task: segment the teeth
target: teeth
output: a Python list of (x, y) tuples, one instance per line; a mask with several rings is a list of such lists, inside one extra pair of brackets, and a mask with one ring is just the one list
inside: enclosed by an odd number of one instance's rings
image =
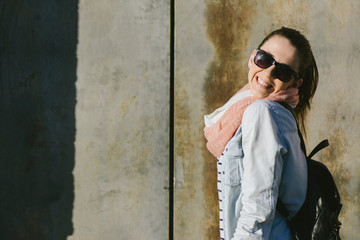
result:
[(264, 82), (259, 78), (257, 78), (259, 83), (263, 86), (268, 88), (272, 86), (271, 85)]

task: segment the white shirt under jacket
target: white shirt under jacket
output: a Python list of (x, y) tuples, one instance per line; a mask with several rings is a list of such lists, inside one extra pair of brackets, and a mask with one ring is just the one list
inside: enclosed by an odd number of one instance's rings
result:
[(255, 239), (279, 239), (283, 240), (292, 239), (286, 221), (276, 210), (278, 195), (289, 212), (290, 216), (294, 216), (305, 200), (307, 187), (307, 168), (305, 156), (301, 149), (295, 120), (289, 111), (276, 102), (268, 100), (258, 100), (249, 106), (244, 112), (241, 125), (234, 136), (228, 143), (223, 154), (218, 160), (218, 185), (219, 193), (221, 238), (226, 240)]

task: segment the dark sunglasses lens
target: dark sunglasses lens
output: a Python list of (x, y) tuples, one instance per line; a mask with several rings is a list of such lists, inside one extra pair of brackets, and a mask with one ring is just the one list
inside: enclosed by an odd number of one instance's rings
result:
[(275, 76), (280, 79), (280, 80), (284, 82), (288, 82), (294, 77), (295, 73), (292, 69), (286, 66), (280, 66), (282, 65), (278, 66), (277, 66), (274, 73), (275, 73)]
[(272, 65), (273, 60), (272, 57), (265, 53), (261, 51), (258, 51), (254, 59), (255, 64), (261, 68), (267, 68)]

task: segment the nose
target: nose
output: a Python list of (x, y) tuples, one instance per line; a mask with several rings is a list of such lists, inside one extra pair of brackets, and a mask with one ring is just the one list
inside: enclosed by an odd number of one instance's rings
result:
[(269, 67), (263, 70), (263, 71), (267, 77), (272, 78), (270, 77), (274, 77), (274, 71), (276, 67), (274, 63), (273, 65), (272, 65)]

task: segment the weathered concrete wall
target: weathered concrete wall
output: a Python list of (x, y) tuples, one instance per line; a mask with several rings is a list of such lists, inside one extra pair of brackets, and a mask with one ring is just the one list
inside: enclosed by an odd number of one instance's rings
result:
[(76, 88), (77, 92), (76, 117), (75, 170), (74, 235), (69, 239), (168, 239), (169, 179), (169, 72), (170, 5), (168, 1), (154, 1), (150, 0), (134, 1), (125, 1), (111, 0), (107, 1), (81, 0), (79, 6), (79, 42), (77, 50), (78, 63)]
[(201, 1), (176, 1), (176, 18), (175, 21), (176, 25), (175, 76), (175, 133), (174, 164), (175, 168), (174, 175), (175, 179), (174, 200), (174, 239), (203, 239), (218, 232), (217, 222), (213, 219), (217, 212), (217, 206), (213, 204), (216, 200), (216, 190), (213, 192), (216, 181), (212, 181), (205, 172), (216, 172), (216, 169), (205, 169), (216, 166), (207, 165), (202, 154), (206, 151), (204, 149), (202, 114), (204, 111), (204, 91), (203, 87), (207, 65), (214, 54), (210, 42), (207, 40), (203, 17), (205, 9), (205, 4)]
[(360, 30), (359, 26), (360, 20), (360, 1), (327, 1), (323, 3), (311, 1), (308, 7), (313, 10), (309, 13), (309, 19), (314, 19), (308, 31), (309, 38), (312, 42), (320, 73), (319, 89), (313, 101), (313, 108), (309, 115), (307, 123), (308, 129), (308, 146), (314, 146), (320, 139), (329, 138), (330, 147), (322, 152), (320, 159), (327, 164), (334, 175), (344, 204), (341, 216), (341, 220), (343, 224), (342, 231), (343, 239), (358, 239), (360, 234), (360, 139), (360, 96), (358, 92), (360, 85), (358, 79), (360, 75)]
[(340, 190), (344, 206), (340, 217), (343, 224), (341, 231), (342, 239), (357, 239), (359, 234), (360, 211), (359, 207), (360, 171), (359, 154), (360, 150), (359, 115), (360, 111), (359, 96), (356, 92), (359, 88), (360, 41), (359, 15), (360, 1), (337, 1), (333, 0), (321, 1), (234, 1), (206, 0), (176, 2), (176, 60), (175, 107), (175, 239), (218, 239), (216, 172), (216, 159), (207, 152), (203, 135), (203, 115), (212, 111), (226, 102), (247, 80), (247, 61), (252, 51), (270, 31), (284, 25), (298, 29), (308, 37), (317, 61), (320, 74), (320, 83), (307, 120), (308, 138), (307, 142), (309, 150), (324, 138), (328, 138), (331, 146), (317, 155), (317, 159), (321, 160), (328, 165)]
[[(111, 0), (37, 1), (36, 5), (21, 1), (0, 1), (0, 98), (0, 120), (2, 127), (0, 154), (0, 197), (0, 239), (167, 239), (169, 228), (169, 120), (169, 73), (170, 1), (143, 0), (139, 1)], [(343, 239), (357, 239), (360, 231), (359, 187), (360, 111), (358, 91), (359, 87), (360, 37), (360, 2), (355, 0), (289, 1), (182, 0), (176, 3), (175, 149), (174, 239), (218, 239), (216, 176), (216, 161), (206, 150), (203, 135), (203, 115), (220, 106), (246, 82), (247, 62), (251, 52), (268, 32), (283, 25), (299, 29), (309, 38), (320, 69), (320, 83), (307, 122), (309, 149), (324, 138), (329, 138), (331, 146), (316, 157), (330, 166), (343, 198), (344, 207), (341, 215)]]

